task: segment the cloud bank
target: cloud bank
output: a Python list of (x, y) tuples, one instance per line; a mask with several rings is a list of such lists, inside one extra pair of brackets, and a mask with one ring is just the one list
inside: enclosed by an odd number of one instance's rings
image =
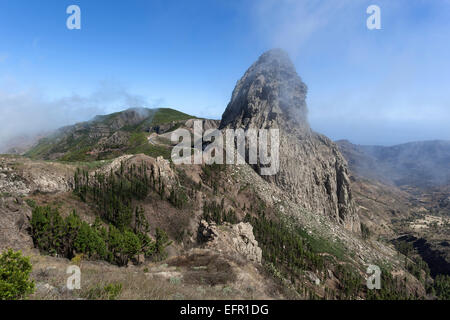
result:
[(0, 152), (4, 152), (13, 145), (17, 139), (32, 139), (34, 135), (46, 134), (62, 126), (91, 119), (96, 115), (109, 113), (135, 107), (158, 107), (163, 100), (148, 101), (145, 97), (131, 93), (122, 85), (105, 81), (94, 91), (90, 95), (84, 96), (75, 93), (69, 96), (56, 99), (49, 99), (38, 88), (31, 88), (23, 90), (0, 87), (0, 118), (2, 122), (0, 129)]
[[(288, 51), (293, 59), (299, 73), (309, 88), (307, 100), (311, 125), (316, 130), (334, 139), (345, 138), (357, 143), (390, 145), (409, 141), (439, 139), (450, 140), (450, 95), (448, 89), (450, 85), (450, 74), (444, 70), (450, 70), (450, 45), (446, 39), (450, 28), (450, 1), (429, 2), (420, 0), (377, 1), (355, 0), (328, 1), (314, 0), (262, 0), (256, 2), (253, 10), (255, 27), (266, 47), (280, 47)], [(382, 31), (369, 31), (366, 27), (366, 7), (374, 3), (381, 7)]]

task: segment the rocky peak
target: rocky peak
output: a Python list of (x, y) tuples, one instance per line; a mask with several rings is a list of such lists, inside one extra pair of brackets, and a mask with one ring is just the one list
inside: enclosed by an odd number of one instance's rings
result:
[[(352, 197), (347, 170), (347, 164), (337, 147), (330, 139), (311, 130), (307, 121), (307, 110), (306, 101), (307, 87), (298, 75), (287, 53), (279, 49), (274, 49), (265, 53), (251, 66), (237, 83), (229, 103), (222, 117), (220, 128), (240, 128), (247, 129), (252, 128), (261, 129), (278, 128), (280, 132), (280, 144), (279, 155), (280, 171), (275, 175), (262, 177), (278, 187), (302, 207), (316, 214), (326, 215), (349, 230), (359, 232), (360, 228), (359, 218)], [(258, 164), (252, 167), (259, 173), (261, 168)]]
[(298, 75), (292, 62), (287, 53), (280, 49), (273, 49), (263, 54), (246, 72), (238, 82), (233, 92), (231, 100), (222, 117), (220, 128), (228, 127), (259, 128), (279, 128), (285, 130), (297, 131), (300, 129), (308, 131), (306, 99), (307, 87)]

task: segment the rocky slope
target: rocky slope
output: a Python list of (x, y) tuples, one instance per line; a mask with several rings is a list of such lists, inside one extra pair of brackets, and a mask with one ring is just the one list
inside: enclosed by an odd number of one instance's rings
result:
[[(199, 223), (203, 204), (202, 199), (215, 199), (208, 187), (189, 198), (185, 208), (176, 207), (168, 201), (172, 187), (186, 188), (186, 182), (180, 184), (181, 179), (189, 179), (185, 175), (194, 176), (198, 175), (196, 168), (186, 173), (190, 168), (186, 167), (181, 178), (181, 172), (162, 157), (154, 158), (141, 154), (139, 155), (124, 155), (111, 161), (100, 161), (98, 166), (90, 169), (90, 174), (103, 173), (119, 170), (121, 165), (128, 167), (145, 163), (150, 167), (156, 181), (160, 181), (166, 191), (160, 195), (154, 192), (150, 193), (147, 198), (139, 203), (144, 209), (146, 217), (151, 223), (151, 233), (153, 238), (155, 228), (161, 228), (167, 231), (172, 243), (167, 249), (168, 258), (160, 263), (142, 260), (125, 268), (119, 268), (104, 262), (86, 261), (81, 262), (82, 273), (97, 275), (84, 277), (82, 290), (70, 292), (66, 288), (66, 268), (73, 262), (63, 257), (50, 257), (33, 249), (34, 245), (30, 232), (30, 223), (33, 205), (58, 207), (64, 217), (74, 210), (86, 221), (93, 223), (97, 213), (95, 207), (91, 204), (83, 202), (72, 194), (71, 190), (75, 166), (53, 162), (35, 161), (19, 156), (4, 156), (0, 157), (1, 168), (0, 191), (0, 252), (8, 248), (23, 251), (33, 259), (33, 278), (37, 283), (37, 290), (31, 298), (38, 299), (109, 299), (105, 295), (91, 296), (93, 290), (99, 286), (115, 283), (122, 283), (123, 290), (118, 298), (129, 299), (178, 299), (183, 297), (190, 299), (260, 299), (283, 298), (283, 288), (267, 275), (261, 264), (261, 251), (254, 237), (251, 225), (247, 223), (229, 224), (218, 226), (204, 222), (200, 227)], [(203, 239), (199, 236), (206, 228), (211, 236)], [(157, 291), (149, 293), (149, 288), (159, 287)]]
[(33, 194), (48, 193), (53, 194), (66, 192), (70, 190), (72, 177), (75, 167), (56, 163), (48, 163), (41, 161), (32, 161), (26, 158), (19, 156), (9, 156), (5, 155), (0, 157), (0, 249), (11, 247), (17, 249), (27, 248), (33, 245), (29, 233), (29, 220), (31, 217), (31, 209), (24, 200), (23, 198)]
[(288, 194), (292, 195), (292, 199), (308, 210), (320, 214), (326, 214), (349, 230), (360, 232), (359, 220), (352, 197), (346, 162), (333, 142), (326, 137), (311, 130), (307, 120), (307, 110), (306, 101), (307, 87), (301, 80), (287, 54), (281, 50), (276, 49), (264, 53), (246, 72), (238, 82), (233, 92), (232, 97), (222, 117), (220, 128), (267, 129), (280, 129), (280, 170), (278, 174), (265, 177)]
[(450, 274), (450, 249), (448, 242), (450, 235), (450, 201), (450, 184), (446, 184), (449, 167), (448, 162), (448, 143), (444, 141), (437, 141), (417, 142), (391, 147), (369, 146), (354, 145), (348, 141), (343, 140), (337, 142), (341, 151), (349, 163), (352, 185), (359, 210), (361, 221), (367, 226), (374, 237), (381, 236), (394, 240), (413, 244), (417, 256), (421, 257), (428, 265), (433, 276), (440, 274)]

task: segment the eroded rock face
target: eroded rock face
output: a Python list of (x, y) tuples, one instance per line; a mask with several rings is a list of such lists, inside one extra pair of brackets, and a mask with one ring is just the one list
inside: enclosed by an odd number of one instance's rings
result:
[(215, 223), (210, 224), (204, 220), (201, 220), (199, 224), (197, 237), (199, 242), (202, 243), (214, 241), (218, 236), (218, 234), (217, 227)]
[(21, 250), (33, 247), (33, 242), (29, 233), (30, 227), (29, 221), (31, 218), (31, 209), (25, 204), (21, 198), (7, 197), (0, 197), (0, 252), (8, 248), (12, 248), (15, 250)]
[(307, 87), (296, 73), (295, 68), (288, 56), (284, 51), (276, 49), (264, 53), (246, 72), (236, 85), (231, 100), (222, 116), (220, 127), (243, 128), (280, 128), (280, 125), (286, 125), (285, 129), (293, 130), (298, 129), (305, 131), (310, 130), (307, 121), (307, 109), (305, 100), (307, 91)]
[[(170, 162), (161, 156), (155, 158), (142, 154), (135, 155), (124, 155), (119, 157), (115, 159), (110, 163), (104, 166), (97, 170), (97, 172), (102, 173), (108, 175), (111, 171), (115, 172), (120, 169), (122, 163), (124, 168), (128, 168), (132, 165), (140, 166), (142, 163), (146, 163), (150, 171), (153, 176), (153, 181), (161, 181), (162, 185), (164, 185), (164, 190), (165, 196), (169, 196), (173, 186), (177, 184), (176, 175), (174, 171), (171, 167)], [(94, 175), (95, 171), (90, 174)]]
[(65, 192), (71, 190), (71, 180), (73, 173), (73, 168), (56, 163), (48, 163), (38, 161), (34, 162), (28, 159), (20, 157), (0, 157), (0, 193), (15, 196), (25, 196), (33, 192), (38, 191), (42, 193), (50, 193)]
[(252, 224), (240, 222), (239, 224), (233, 225), (226, 223), (219, 229), (215, 223), (209, 223), (204, 220), (200, 221), (198, 231), (198, 238), (199, 242), (204, 244), (208, 248), (213, 249), (216, 251), (233, 255), (237, 254), (253, 262), (261, 263), (262, 255), (262, 251), (254, 237)]
[(262, 259), (262, 251), (257, 242), (254, 236), (253, 232), (253, 228), (251, 224), (242, 222), (233, 226), (232, 229), (235, 236), (232, 239), (235, 247), (238, 252), (245, 256), (250, 260), (260, 263)]
[[(360, 223), (352, 197), (348, 175), (346, 162), (336, 146), (330, 139), (311, 130), (307, 120), (307, 110), (306, 101), (307, 87), (298, 75), (286, 52), (276, 49), (265, 53), (252, 65), (238, 82), (233, 92), (231, 100), (222, 117), (220, 128), (267, 129), (274, 128), (280, 130), (280, 171), (275, 175), (263, 177), (280, 188), (294, 200), (306, 209), (319, 214), (326, 214), (349, 230), (360, 232)], [(260, 172), (260, 165), (255, 165), (255, 171)]]

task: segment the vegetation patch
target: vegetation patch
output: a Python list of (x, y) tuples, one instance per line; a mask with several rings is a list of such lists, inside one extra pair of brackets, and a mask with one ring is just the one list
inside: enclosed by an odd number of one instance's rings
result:
[(13, 300), (22, 299), (33, 293), (35, 288), (34, 281), (29, 279), (32, 270), (32, 266), (28, 257), (23, 257), (20, 251), (15, 252), (11, 249), (9, 249), (0, 255), (0, 300)]
[(205, 201), (203, 207), (203, 213), (202, 218), (208, 222), (214, 222), (219, 225), (225, 222), (229, 223), (234, 224), (238, 223), (238, 219), (234, 210), (230, 209), (226, 210), (224, 206), (224, 201), (223, 197), (221, 203), (219, 204), (214, 201), (209, 202)]
[[(114, 158), (124, 153), (136, 154), (141, 153), (154, 157), (161, 156), (169, 160), (170, 156), (170, 144), (164, 145), (152, 145), (147, 140), (147, 131), (151, 128), (160, 125), (173, 122), (175, 123), (168, 131), (174, 130), (181, 124), (176, 122), (196, 118), (187, 114), (168, 108), (162, 108), (160, 109), (146, 109), (147, 117), (137, 124), (127, 123), (114, 131), (104, 132), (102, 128), (111, 128), (117, 121), (125, 111), (97, 117), (92, 121), (65, 128), (50, 136), (40, 140), (38, 144), (26, 153), (26, 156), (35, 159), (52, 159), (56, 157), (58, 160), (68, 162), (84, 162)], [(92, 152), (96, 147), (102, 137), (106, 138), (119, 131), (129, 133), (130, 137), (124, 145), (115, 145), (103, 151), (97, 152)]]
[(152, 241), (149, 237), (138, 228), (134, 230), (130, 228), (119, 229), (111, 224), (105, 228), (97, 217), (95, 224), (90, 225), (86, 222), (81, 220), (75, 211), (64, 219), (56, 208), (48, 207), (41, 207), (37, 206), (33, 210), (31, 222), (31, 230), (32, 236), (35, 246), (43, 252), (53, 255), (59, 255), (71, 259), (77, 256), (77, 254), (82, 254), (84, 258), (94, 260), (105, 260), (123, 267), (131, 260), (141, 253), (148, 257), (158, 258), (165, 255), (164, 249), (168, 243), (168, 238), (162, 230), (157, 229), (156, 240)]
[[(170, 242), (166, 233), (160, 229), (156, 228), (155, 240), (150, 239), (150, 225), (145, 217), (143, 207), (133, 206), (132, 200), (142, 200), (146, 198), (150, 190), (159, 189), (162, 195), (161, 181), (154, 181), (152, 170), (144, 162), (139, 166), (133, 165), (127, 168), (121, 163), (120, 169), (107, 175), (96, 173), (92, 176), (85, 170), (77, 169), (74, 176), (74, 192), (82, 201), (94, 204), (97, 209), (98, 215), (94, 224), (90, 225), (86, 222), (82, 221), (75, 211), (64, 219), (60, 214), (57, 208), (33, 206), (33, 212), (31, 221), (32, 235), (35, 245), (42, 251), (53, 255), (57, 254), (71, 259), (77, 254), (81, 254), (88, 259), (96, 259), (105, 260), (120, 266), (127, 265), (129, 261), (142, 254), (154, 260), (159, 260), (166, 257), (165, 248)], [(103, 222), (109, 223), (105, 227)]]
[(86, 292), (82, 294), (82, 298), (84, 298), (90, 300), (115, 300), (118, 298), (122, 291), (122, 284), (120, 283), (111, 283), (104, 285), (98, 284), (92, 287)]

